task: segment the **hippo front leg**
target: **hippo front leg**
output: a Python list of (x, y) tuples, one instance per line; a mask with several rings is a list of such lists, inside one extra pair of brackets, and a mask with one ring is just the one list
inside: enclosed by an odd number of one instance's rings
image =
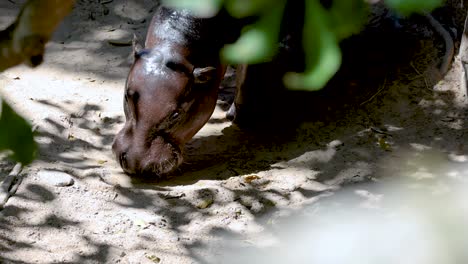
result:
[(236, 116), (236, 109), (235, 102), (233, 102), (230, 106), (227, 112), (226, 113), (226, 118), (230, 121), (234, 121), (234, 120)]
[(260, 129), (266, 125), (271, 125), (275, 123), (277, 109), (274, 108), (280, 104), (283, 91), (282, 78), (282, 72), (276, 72), (277, 68), (274, 63), (263, 63), (252, 65), (238, 65), (236, 75), (236, 95), (233, 103), (226, 114), (226, 118), (230, 120), (239, 127), (250, 129)]
[(228, 110), (226, 114), (227, 119), (236, 123), (236, 118), (239, 111), (240, 106), (243, 105), (244, 100), (243, 95), (244, 97), (244, 93), (243, 91), (245, 88), (245, 81), (247, 70), (248, 65), (246, 64), (242, 64), (237, 66), (236, 71), (236, 91), (235, 98), (233, 102)]

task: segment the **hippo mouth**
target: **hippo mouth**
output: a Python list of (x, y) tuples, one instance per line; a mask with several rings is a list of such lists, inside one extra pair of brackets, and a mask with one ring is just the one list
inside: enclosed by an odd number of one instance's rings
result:
[(176, 170), (180, 166), (183, 161), (183, 157), (181, 147), (170, 139), (171, 138), (163, 135), (158, 135), (153, 137), (145, 147), (141, 147), (139, 148), (134, 145), (128, 151), (116, 153), (116, 158), (124, 172), (129, 175), (146, 178), (166, 179), (170, 177), (170, 173)]
[(182, 152), (180, 147), (168, 137), (164, 135), (158, 135), (152, 139), (151, 144), (146, 154), (142, 159), (140, 163), (139, 169), (137, 170), (138, 174), (145, 177), (148, 176), (148, 177), (169, 178), (168, 174), (172, 172), (181, 165), (183, 161), (183, 157)]

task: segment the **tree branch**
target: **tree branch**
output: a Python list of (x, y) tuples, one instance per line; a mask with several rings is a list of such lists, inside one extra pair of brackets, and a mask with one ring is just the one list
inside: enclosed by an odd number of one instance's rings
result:
[(75, 0), (29, 0), (23, 7), (15, 22), (7, 28), (0, 32), (0, 71), (4, 70), (24, 62), (30, 66), (34, 67), (40, 64), (43, 59), (44, 49), (45, 45), (58, 25), (71, 10)]

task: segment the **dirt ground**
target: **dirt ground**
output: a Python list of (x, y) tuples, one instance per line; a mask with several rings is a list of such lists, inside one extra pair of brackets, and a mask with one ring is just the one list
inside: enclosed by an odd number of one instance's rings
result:
[[(417, 181), (455, 173), (457, 180), (467, 177), (467, 121), (468, 114), (466, 88), (460, 85), (461, 68), (457, 57), (445, 77), (439, 74), (438, 68), (445, 49), (443, 40), (423, 18), (401, 22), (401, 28), (383, 38), (375, 37), (373, 30), (368, 30), (368, 37), (356, 37), (344, 46), (344, 61), (346, 66), (323, 92), (311, 95), (309, 111), (296, 113), (304, 116), (305, 122), (287, 133), (283, 129), (264, 131), (260, 133), (241, 131), (223, 117), (233, 94), (232, 82), (226, 81), (220, 92), (218, 105), (211, 119), (186, 147), (185, 163), (171, 180), (159, 183), (135, 181), (125, 176), (111, 154), (112, 139), (124, 122), (122, 103), (124, 84), (130, 64), (130, 41), (133, 33), (143, 37), (155, 3), (149, 0), (113, 1), (79, 0), (73, 12), (63, 23), (47, 47), (44, 64), (35, 69), (19, 66), (0, 74), (0, 91), (15, 108), (37, 126), (37, 141), (40, 146), (39, 157), (34, 163), (24, 168), (13, 185), (16, 192), (8, 199), (0, 213), (0, 263), (221, 263), (218, 258), (226, 244), (237, 243), (244, 248), (264, 248), (273, 243), (276, 234), (270, 230), (278, 220), (328, 199), (345, 188), (364, 182), (379, 182), (381, 178), (402, 176)], [(434, 14), (453, 35), (458, 46), (464, 20), (443, 10)], [(23, 1), (1, 1), (0, 6), (0, 24), (3, 28), (13, 20)], [(15, 164), (2, 157), (0, 161), (0, 178), (4, 192), (12, 192), (3, 186)], [(373, 198), (368, 195), (357, 196), (352, 200), (357, 204)]]

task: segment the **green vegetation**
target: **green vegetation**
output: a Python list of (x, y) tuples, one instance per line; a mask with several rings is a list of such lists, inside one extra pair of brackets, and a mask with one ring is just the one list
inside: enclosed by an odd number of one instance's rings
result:
[[(339, 47), (339, 42), (353, 34), (357, 33), (362, 29), (369, 11), (368, 4), (363, 0), (333, 0), (329, 8), (324, 8), (318, 0), (304, 0), (306, 8), (305, 22), (303, 32), (303, 42), (306, 58), (306, 69), (304, 73), (289, 73), (284, 76), (285, 85), (291, 89), (314, 90), (322, 89), (338, 70), (341, 64), (341, 55)], [(257, 16), (259, 18), (257, 22), (246, 27), (238, 41), (231, 45), (226, 45), (221, 54), (229, 63), (247, 63), (252, 64), (266, 61), (275, 54), (280, 25), (286, 0), (269, 1), (265, 0), (207, 0), (201, 1), (179, 0), (164, 0), (166, 4), (181, 8), (188, 8), (202, 16), (214, 15), (223, 6), (235, 17)], [(386, 0), (385, 3), (391, 8), (404, 15), (427, 12), (442, 4), (443, 0)]]
[(14, 111), (5, 101), (0, 99), (0, 151), (8, 150), (12, 150), (11, 158), (23, 164), (27, 164), (33, 161), (35, 156), (37, 147), (34, 141), (32, 130), (28, 122)]

